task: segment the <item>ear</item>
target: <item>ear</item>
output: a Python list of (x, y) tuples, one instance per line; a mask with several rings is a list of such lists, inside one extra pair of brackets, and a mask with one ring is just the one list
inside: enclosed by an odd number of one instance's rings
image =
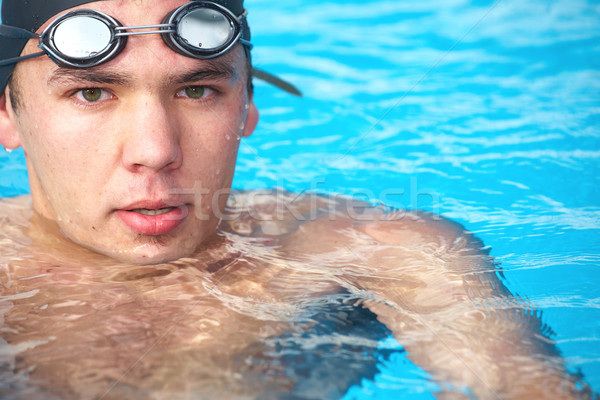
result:
[(7, 149), (12, 150), (21, 146), (21, 141), (19, 132), (16, 121), (16, 116), (10, 102), (10, 89), (7, 87), (3, 94), (0, 95), (0, 145)]
[(258, 123), (259, 117), (259, 113), (257, 108), (252, 98), (249, 103), (249, 107), (248, 112), (246, 119), (242, 136), (244, 137), (248, 137), (252, 134), (256, 127)]

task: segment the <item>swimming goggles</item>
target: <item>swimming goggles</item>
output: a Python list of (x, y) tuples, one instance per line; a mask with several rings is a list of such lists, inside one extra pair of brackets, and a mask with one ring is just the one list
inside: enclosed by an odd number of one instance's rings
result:
[(40, 35), (21, 28), (1, 25), (0, 35), (18, 38), (39, 38), (39, 47), (42, 52), (0, 61), (0, 66), (13, 64), (23, 60), (47, 54), (60, 66), (78, 68), (89, 68), (109, 61), (121, 52), (126, 44), (128, 36), (151, 34), (161, 34), (164, 41), (171, 49), (186, 56), (201, 59), (209, 59), (225, 54), (238, 41), (249, 49), (253, 46), (250, 42), (242, 38), (242, 21), (247, 13), (236, 16), (224, 6), (208, 1), (193, 1), (174, 10), (166, 16), (161, 24), (153, 25), (125, 27), (114, 18), (99, 11), (86, 9), (70, 11), (56, 18)]

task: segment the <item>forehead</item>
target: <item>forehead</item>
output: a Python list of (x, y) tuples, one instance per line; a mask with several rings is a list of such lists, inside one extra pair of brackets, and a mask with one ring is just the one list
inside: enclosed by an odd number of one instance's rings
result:
[(115, 18), (124, 25), (139, 25), (160, 23), (165, 15), (180, 6), (190, 2), (186, 0), (102, 0), (84, 4), (64, 10), (51, 18), (44, 23), (40, 29), (40, 31), (46, 28), (55, 17), (71, 10), (84, 9), (91, 9), (103, 12)]

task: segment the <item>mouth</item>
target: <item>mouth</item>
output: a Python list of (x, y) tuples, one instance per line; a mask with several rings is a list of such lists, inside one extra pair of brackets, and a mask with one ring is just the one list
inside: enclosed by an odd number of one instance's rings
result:
[(163, 235), (172, 233), (178, 229), (187, 219), (189, 215), (189, 206), (184, 204), (174, 205), (168, 205), (148, 202), (143, 204), (137, 204), (116, 210), (115, 213), (124, 225), (135, 234), (153, 236)]
[(154, 209), (149, 209), (141, 208), (129, 210), (131, 212), (139, 213), (140, 214), (150, 216), (154, 216), (166, 214), (174, 210), (176, 208), (174, 207), (166, 207), (168, 208)]

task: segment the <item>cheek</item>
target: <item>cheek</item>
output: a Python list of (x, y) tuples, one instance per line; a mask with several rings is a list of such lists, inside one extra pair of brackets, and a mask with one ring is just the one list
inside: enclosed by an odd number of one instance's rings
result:
[[(45, 175), (54, 175), (60, 178), (67, 176), (74, 178), (89, 169), (90, 161), (94, 160), (95, 145), (88, 140), (79, 131), (73, 130), (72, 126), (62, 126), (60, 119), (50, 118), (44, 121), (36, 121), (35, 125), (29, 128), (24, 136), (24, 145), (26, 153), (36, 167), (38, 174)], [(50, 110), (47, 115), (53, 115)], [(83, 168), (86, 164), (89, 168)]]
[(187, 139), (182, 140), (182, 147), (187, 160), (194, 164), (203, 164), (204, 171), (225, 172), (222, 170), (234, 165), (245, 126), (246, 111), (239, 111), (245, 107), (238, 104), (231, 104), (214, 114), (210, 118), (189, 120), (184, 129), (188, 133), (183, 136)]
[(40, 161), (66, 149), (66, 145), (63, 141), (66, 135), (61, 133), (63, 129), (60, 122), (65, 120), (55, 117), (62, 114), (53, 100), (48, 96), (41, 94), (36, 95), (35, 91), (28, 88), (30, 90), (23, 90), (22, 97), (28, 100), (23, 103), (19, 116), (19, 129), (21, 133), (24, 149), (29, 156), (34, 157)]
[(28, 119), (26, 127), (22, 130), (23, 144), (26, 154), (32, 184), (38, 187), (37, 193), (40, 201), (49, 202), (46, 208), (61, 216), (69, 214), (74, 210), (83, 210), (85, 204), (90, 204), (90, 198), (100, 198), (101, 180), (106, 179), (105, 172), (99, 169), (104, 162), (97, 157), (95, 145), (78, 130), (72, 127), (77, 125), (65, 124), (61, 118), (53, 117), (61, 114), (50, 107), (45, 107), (39, 115), (48, 115), (49, 119), (43, 120), (34, 116)]
[(201, 180), (206, 184), (215, 188), (219, 188), (223, 186), (223, 182), (229, 180), (233, 174), (240, 142), (240, 137), (237, 132), (229, 128), (218, 131), (213, 131), (211, 136), (197, 137), (193, 145), (189, 146), (184, 145), (184, 162), (191, 176)]

